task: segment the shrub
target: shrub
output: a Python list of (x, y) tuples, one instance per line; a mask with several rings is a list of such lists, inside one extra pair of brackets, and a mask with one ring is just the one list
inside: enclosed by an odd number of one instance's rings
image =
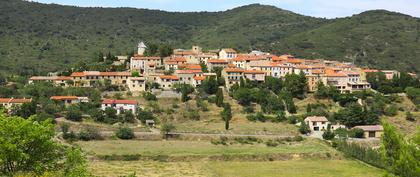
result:
[(329, 124), (327, 128), (327, 130), (323, 133), (322, 137), (323, 135), (323, 139), (327, 140), (331, 140), (334, 139), (335, 135), (331, 130), (331, 128)]
[(356, 128), (354, 128), (348, 131), (348, 133), (349, 137), (356, 138), (363, 138), (364, 136), (364, 131), (362, 129)]
[(89, 127), (79, 132), (78, 137), (79, 139), (83, 141), (98, 140), (102, 139), (102, 137), (97, 129), (93, 127)]
[(243, 107), (243, 111), (246, 113), (254, 113), (255, 109), (254, 111), (254, 106), (252, 105), (247, 105)]
[(212, 139), (211, 142), (212, 144), (217, 145), (222, 144), (223, 145), (227, 145), (228, 138), (223, 136), (222, 136), (218, 139)]
[(151, 93), (150, 92), (147, 92), (143, 93), (144, 100), (145, 99), (148, 101), (156, 101), (157, 99), (157, 97)]
[(271, 140), (267, 140), (269, 141), (265, 142), (266, 146), (271, 147), (276, 147), (280, 144), (278, 142)]
[(302, 134), (306, 134), (310, 132), (310, 128), (309, 127), (305, 122), (306, 121), (302, 121), (300, 127), (299, 128), (299, 132)]
[(118, 129), (116, 133), (116, 136), (121, 139), (126, 140), (133, 139), (135, 136), (133, 130), (127, 127), (122, 127)]
[(293, 141), (298, 142), (302, 141), (305, 139), (301, 136), (295, 136), (294, 138), (293, 136)]
[(82, 121), (82, 112), (81, 112), (79, 107), (75, 105), (70, 105), (72, 106), (68, 107), (66, 115), (66, 119), (73, 121), (77, 121), (78, 122)]
[(200, 120), (200, 116), (198, 111), (194, 109), (189, 109), (185, 112), (184, 112), (183, 116), (186, 118), (193, 120)]
[(289, 116), (287, 119), (289, 124), (296, 124), (298, 121), (298, 117), (294, 116)]

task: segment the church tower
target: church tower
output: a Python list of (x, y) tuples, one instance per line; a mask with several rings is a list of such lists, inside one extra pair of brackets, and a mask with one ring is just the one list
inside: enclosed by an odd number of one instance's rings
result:
[(138, 53), (136, 54), (140, 55), (144, 55), (145, 51), (147, 47), (143, 41), (141, 41), (138, 45)]

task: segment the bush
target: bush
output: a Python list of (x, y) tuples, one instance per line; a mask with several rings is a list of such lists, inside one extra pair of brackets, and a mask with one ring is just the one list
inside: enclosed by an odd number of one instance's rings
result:
[(289, 124), (296, 124), (298, 121), (298, 117), (294, 116), (289, 116), (287, 119)]
[(157, 97), (151, 93), (150, 92), (147, 92), (143, 93), (144, 100), (145, 99), (148, 101), (156, 101), (157, 99)]
[(390, 116), (396, 116), (398, 113), (398, 109), (395, 105), (391, 105), (387, 107), (386, 107), (384, 111), (385, 115)]
[(254, 113), (255, 112), (254, 107), (253, 105), (247, 105), (243, 107), (243, 110), (244, 112), (249, 114), (250, 113)]
[(70, 105), (72, 106), (68, 107), (66, 115), (65, 119), (66, 118), (68, 120), (75, 121), (79, 122), (82, 121), (82, 112), (81, 112), (79, 107), (75, 105)]
[(265, 142), (266, 146), (271, 147), (276, 147), (280, 144), (279, 143), (273, 140), (267, 140), (269, 141)]
[(218, 139), (212, 139), (211, 142), (212, 144), (217, 145), (221, 144), (222, 145), (227, 145), (228, 138), (226, 137), (222, 136)]
[(362, 129), (356, 128), (354, 128), (348, 131), (348, 133), (349, 137), (354, 138), (363, 138), (364, 136), (364, 131)]
[(89, 127), (79, 132), (78, 137), (79, 139), (83, 141), (98, 140), (102, 139), (102, 137), (97, 129), (93, 127)]
[(298, 142), (300, 142), (304, 140), (305, 139), (301, 136), (295, 136), (294, 138), (293, 136), (293, 141)]
[(189, 109), (185, 112), (184, 112), (183, 116), (186, 118), (193, 120), (200, 120), (200, 115), (198, 111), (194, 109)]
[(299, 132), (302, 134), (306, 134), (310, 133), (310, 129), (309, 126), (304, 122), (306, 121), (302, 121), (300, 127), (299, 128)]
[(127, 127), (122, 127), (118, 129), (116, 133), (116, 136), (121, 139), (126, 140), (133, 139), (135, 136), (133, 130)]

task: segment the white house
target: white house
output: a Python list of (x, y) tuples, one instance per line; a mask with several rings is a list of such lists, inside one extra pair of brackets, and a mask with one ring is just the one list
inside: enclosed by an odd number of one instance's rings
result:
[(138, 105), (137, 101), (133, 100), (120, 100), (104, 99), (101, 106), (102, 111), (109, 107), (113, 108), (113, 109), (117, 110), (117, 114), (119, 114), (123, 111), (131, 111), (135, 115), (138, 107)]
[(222, 49), (219, 53), (219, 58), (222, 59), (232, 59), (237, 57), (237, 52), (233, 49), (228, 48), (226, 49)]
[(309, 127), (311, 132), (316, 132), (323, 131), (327, 129), (329, 123), (327, 118), (322, 116), (311, 116), (313, 117), (308, 117), (304, 120), (305, 122)]
[(85, 103), (89, 102), (89, 98), (87, 97), (70, 96), (52, 96), (50, 99), (54, 101), (61, 102), (63, 102), (65, 106), (67, 106), (73, 104), (81, 103)]

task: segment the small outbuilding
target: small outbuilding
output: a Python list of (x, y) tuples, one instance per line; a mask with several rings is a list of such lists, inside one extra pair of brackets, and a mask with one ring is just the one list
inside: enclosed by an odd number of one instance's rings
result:
[(155, 127), (155, 121), (153, 120), (146, 120), (145, 124), (146, 122), (146, 126), (153, 127)]
[(383, 132), (384, 131), (383, 126), (379, 125), (367, 125), (363, 126), (355, 126), (354, 128), (362, 129), (364, 132), (364, 138), (380, 138), (382, 136)]

